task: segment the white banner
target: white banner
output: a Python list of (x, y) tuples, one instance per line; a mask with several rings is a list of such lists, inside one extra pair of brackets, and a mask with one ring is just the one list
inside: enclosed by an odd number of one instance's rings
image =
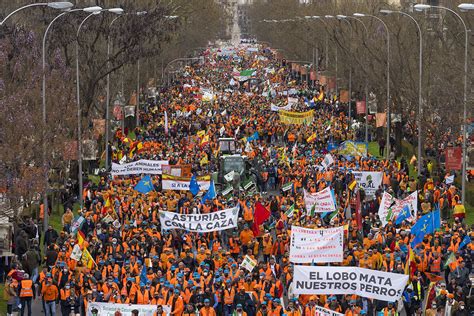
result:
[(405, 198), (401, 200), (395, 198), (390, 194), (386, 192), (383, 193), (381, 202), (379, 207), (378, 214), (383, 226), (387, 224), (389, 220), (393, 219), (395, 220), (402, 210), (405, 205), (407, 205), (411, 214), (406, 220), (412, 221), (417, 218), (418, 198), (417, 190)]
[(387, 218), (391, 208), (393, 208), (394, 203), (395, 205), (395, 200), (392, 195), (384, 191), (382, 197), (379, 207), (378, 214), (383, 226), (385, 226), (388, 222)]
[[(191, 178), (178, 177), (164, 174), (162, 177), (162, 190), (173, 190), (190, 191), (189, 187)], [(205, 191), (209, 189), (210, 185), (210, 176), (204, 176), (200, 177), (197, 177), (197, 181), (201, 191)]]
[(162, 230), (171, 229), (178, 229), (195, 232), (211, 232), (229, 229), (237, 227), (238, 215), (239, 211), (238, 207), (228, 209), (206, 214), (181, 214), (170, 212), (160, 211), (160, 219)]
[(271, 111), (278, 111), (283, 110), (290, 111), (291, 109), (291, 104), (288, 104), (284, 106), (280, 107), (277, 106), (273, 104), (271, 104)]
[(296, 97), (288, 97), (287, 104), (288, 106), (292, 107), (293, 105), (297, 105), (298, 103), (298, 98)]
[(382, 172), (375, 172), (359, 171), (355, 171), (351, 173), (353, 174), (358, 185), (364, 189), (366, 196), (373, 197), (375, 196), (375, 192), (378, 190), (382, 183), (382, 176), (383, 176)]
[(343, 316), (344, 314), (339, 313), (323, 307), (317, 305), (313, 307), (315, 308), (315, 314), (310, 316)]
[[(93, 302), (89, 302), (87, 306), (87, 312), (86, 316), (93, 316), (92, 310), (98, 310), (96, 315), (103, 316), (115, 316), (118, 310), (121, 314), (119, 315), (126, 316), (131, 316), (133, 310), (138, 310), (140, 316), (154, 316), (156, 311), (157, 307), (156, 305), (149, 305), (127, 304), (105, 303)], [(163, 306), (163, 310), (168, 316), (170, 313), (170, 306)]]
[(112, 163), (111, 173), (113, 176), (120, 175), (145, 174), (162, 174), (162, 165), (168, 165), (170, 161), (163, 160), (159, 161), (153, 160), (146, 160), (142, 159), (137, 161), (123, 164)]
[(407, 283), (409, 276), (404, 274), (397, 274), (355, 267), (338, 267), (316, 266), (306, 266), (294, 265), (294, 279), (293, 286), (294, 294), (352, 294), (380, 300), (392, 302), (396, 301), (400, 298)]
[(314, 213), (334, 212), (336, 209), (333, 197), (332, 196), (331, 189), (332, 188), (328, 187), (314, 194), (309, 193), (304, 189), (304, 197), (306, 209), (309, 215), (314, 206)]
[(309, 263), (313, 262), (317, 263), (338, 262), (343, 262), (343, 249), (344, 229), (342, 226), (328, 229), (312, 229), (295, 226), (291, 226), (291, 232), (290, 255), (289, 260), (294, 263)]

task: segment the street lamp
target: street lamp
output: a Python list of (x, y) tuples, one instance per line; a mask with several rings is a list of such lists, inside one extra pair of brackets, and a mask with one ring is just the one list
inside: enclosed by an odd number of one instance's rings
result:
[(390, 152), (390, 95), (390, 38), (388, 26), (386, 24), (382, 19), (376, 16), (368, 14), (358, 13), (354, 13), (353, 16), (358, 17), (370, 17), (375, 19), (379, 21), (384, 26), (387, 37), (387, 67), (386, 71), (387, 83), (386, 82), (387, 88), (387, 127), (386, 144), (387, 148), (386, 155), (386, 159), (388, 160)]
[(79, 59), (79, 37), (82, 27), (87, 20), (91, 17), (95, 15), (99, 14), (104, 11), (109, 12), (116, 14), (122, 14), (124, 9), (118, 8), (112, 8), (110, 9), (103, 9), (96, 11), (94, 11), (87, 16), (83, 20), (80, 24), (77, 30), (76, 37), (76, 78), (77, 100), (77, 128), (78, 136), (78, 177), (79, 187), (78, 189), (80, 206), (82, 210), (83, 205), (82, 186), (83, 188), (82, 169), (82, 139), (81, 132), (82, 134), (81, 122), (81, 118), (82, 114), (80, 102), (80, 92)]
[[(350, 131), (352, 119), (351, 118), (352, 98), (352, 56), (351, 56), (350, 61), (349, 84), (349, 103), (348, 114), (349, 124), (348, 128)], [(336, 17), (338, 20), (346, 22), (349, 25), (350, 29), (349, 54), (352, 55), (352, 49), (353, 29), (351, 23), (347, 20), (345, 15), (337, 15)]]
[[(106, 155), (105, 156), (106, 161), (105, 164), (105, 168), (108, 172), (109, 168), (109, 138), (110, 110), (110, 73), (107, 74), (106, 93), (106, 122), (105, 126), (106, 130), (106, 137), (105, 144), (106, 142), (105, 151)], [(110, 63), (109, 59), (110, 55), (110, 43), (111, 39), (109, 34), (107, 41), (107, 64), (110, 68)], [(131, 14), (128, 13), (126, 14), (117, 16), (113, 19), (109, 25), (109, 29), (111, 28), (115, 21), (121, 17), (126, 16)], [(145, 11), (141, 11), (134, 13), (137, 16), (142, 16), (148, 13)], [(124, 121), (125, 117), (123, 112), (122, 127), (122, 132), (124, 129)]]
[(57, 1), (59, 2), (39, 3), (35, 3), (27, 5), (26, 5), (15, 10), (9, 14), (1, 21), (0, 22), (0, 26), (4, 24), (11, 16), (20, 11), (27, 8), (39, 6), (45, 6), (53, 9), (60, 10), (66, 10), (71, 8), (74, 6), (71, 2), (61, 1)]
[[(468, 74), (468, 58), (469, 36), (469, 32), (467, 28), (466, 24), (462, 17), (455, 11), (447, 7), (430, 5), (416, 4), (414, 7), (417, 11), (421, 11), (433, 8), (444, 10), (453, 13), (461, 22), (464, 28), (465, 36), (465, 47), (464, 70), (464, 85), (463, 108), (463, 126), (462, 130), (463, 134), (462, 155), (462, 203), (466, 203), (465, 197), (466, 177), (466, 168), (467, 146), (467, 96)], [(467, 11), (468, 10), (474, 10), (474, 4), (464, 3), (458, 6), (459, 9)]]
[(421, 170), (422, 148), (422, 125), (421, 121), (422, 113), (422, 78), (423, 72), (422, 68), (423, 62), (423, 44), (421, 28), (417, 20), (410, 15), (406, 13), (401, 11), (397, 11), (387, 10), (381, 9), (380, 13), (389, 15), (390, 14), (399, 14), (405, 16), (409, 18), (414, 22), (416, 26), (418, 31), (419, 43), (419, 79), (418, 86), (419, 84), (418, 95), (418, 116), (417, 120), (418, 130), (418, 147), (417, 154), (418, 158), (417, 165), (418, 170), (417, 171), (418, 177), (422, 176), (421, 175)]
[[(365, 92), (364, 90), (365, 98), (365, 141), (367, 147), (368, 145), (368, 124), (369, 126), (368, 119), (368, 76), (366, 76), (365, 85)], [(364, 29), (364, 42), (365, 44), (365, 39), (367, 39), (368, 34), (368, 30), (364, 22), (360, 19), (352, 16), (338, 15), (337, 16), (338, 19), (343, 19), (349, 22), (350, 24), (350, 20), (354, 20), (362, 24), (362, 25)], [(367, 56), (367, 51), (366, 49), (365, 59), (367, 60), (368, 54)]]
[[(96, 6), (92, 7), (88, 7), (80, 9), (75, 9), (66, 11), (58, 15), (51, 21), (47, 27), (43, 36), (42, 45), (42, 118), (45, 128), (47, 123), (46, 96), (46, 42), (48, 33), (52, 26), (58, 19), (67, 14), (80, 11), (89, 13), (101, 11), (103, 8)], [(43, 156), (43, 161), (45, 168), (45, 186), (47, 192), (48, 186), (48, 170), (46, 160), (46, 151), (45, 130), (43, 130), (43, 148), (42, 152)], [(48, 225), (48, 219), (47, 204), (45, 200), (44, 207), (44, 216), (43, 223), (45, 232)]]

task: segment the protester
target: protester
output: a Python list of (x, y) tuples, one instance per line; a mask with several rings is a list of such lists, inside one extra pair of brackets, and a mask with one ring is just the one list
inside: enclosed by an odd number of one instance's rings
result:
[[(457, 186), (444, 182), (444, 176), (431, 161), (425, 161), (421, 178), (416, 177), (405, 158), (376, 159), (357, 143), (364, 137), (347, 118), (348, 108), (323, 78), (310, 84), (298, 78), (290, 65), (284, 66), (269, 47), (241, 45), (237, 47), (210, 47), (203, 54), (203, 62), (182, 68), (172, 85), (143, 95), (139, 126), (130, 130), (116, 129), (113, 140), (112, 163), (121, 165), (142, 159), (167, 162), (158, 173), (146, 174), (103, 175), (98, 184), (84, 187), (85, 206), (74, 214), (68, 208), (62, 218), (63, 229), (59, 234), (50, 226), (44, 235), (44, 269), (37, 278), (46, 315), (54, 315), (58, 301), (62, 316), (74, 312), (85, 316), (92, 303), (148, 305), (155, 315), (186, 315), (311, 316), (323, 308), (347, 315), (398, 315), (404, 309), (407, 315), (436, 315), (440, 310), (461, 316), (471, 311), (466, 299), (470, 288), (471, 256), (474, 249), (471, 228), (465, 225), (465, 212)], [(294, 264), (290, 260), (291, 226), (320, 229), (344, 226), (343, 261), (329, 266), (351, 266), (410, 276), (399, 300), (384, 301), (353, 294), (296, 295), (293, 291)], [(236, 210), (237, 222), (228, 229), (195, 232), (188, 229), (164, 229), (161, 220), (168, 211), (180, 218), (192, 215), (202, 219), (222, 210)], [(235, 140), (234, 157), (242, 157), (244, 167), (241, 173), (222, 172), (226, 151), (220, 138)], [(332, 210), (324, 213), (307, 206), (308, 197), (326, 189), (329, 193)], [(36, 282), (34, 248), (24, 248), (17, 255), (26, 254), (26, 268)], [(435, 223), (434, 213), (443, 218), (426, 233), (417, 227), (428, 217)], [(383, 137), (378, 139), (379, 156), (385, 156), (384, 150), (395, 147)], [(186, 190), (166, 189), (166, 185), (186, 186)], [(214, 225), (227, 225), (216, 219), (209, 222)], [(19, 279), (28, 288), (28, 276)], [(202, 179), (214, 173), (213, 181)], [(362, 171), (370, 176), (362, 179)], [(179, 169), (179, 178), (172, 168)]]

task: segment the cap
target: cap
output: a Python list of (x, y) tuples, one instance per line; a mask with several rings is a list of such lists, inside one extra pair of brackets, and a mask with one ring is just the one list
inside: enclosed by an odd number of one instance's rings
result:
[(205, 303), (210, 303), (210, 300), (209, 299), (205, 299), (204, 302)]

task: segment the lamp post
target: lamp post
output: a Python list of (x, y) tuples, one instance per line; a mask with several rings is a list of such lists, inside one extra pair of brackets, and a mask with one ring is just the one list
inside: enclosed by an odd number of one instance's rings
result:
[(9, 14), (1, 21), (0, 22), (0, 26), (4, 24), (9, 18), (18, 12), (24, 9), (32, 7), (43, 6), (59, 10), (67, 10), (73, 7), (74, 6), (71, 2), (61, 1), (55, 1), (57, 2), (41, 3), (35, 3), (23, 6), (15, 10)]
[[(105, 156), (106, 161), (105, 164), (105, 168), (108, 172), (109, 168), (109, 150), (110, 126), (109, 128), (110, 122), (110, 74), (108, 72), (106, 82), (107, 80), (106, 87), (106, 120), (105, 129), (106, 127), (105, 151), (106, 155)], [(109, 34), (107, 41), (107, 66), (110, 67), (110, 60), (109, 62), (110, 54), (110, 49), (111, 39)], [(129, 15), (128, 13), (126, 14), (120, 15), (114, 18), (109, 25), (109, 29), (111, 28), (115, 21), (121, 17)], [(135, 12), (136, 16), (141, 16), (146, 14), (146, 11)], [(126, 118), (123, 116), (123, 120)]]
[[(418, 11), (426, 10), (432, 8), (448, 11), (454, 14), (461, 22), (464, 28), (465, 38), (465, 47), (464, 70), (464, 80), (463, 113), (463, 126), (462, 130), (463, 134), (462, 155), (462, 203), (466, 203), (465, 199), (466, 173), (467, 142), (467, 102), (468, 68), (468, 55), (469, 37), (469, 33), (465, 22), (461, 16), (456, 12), (449, 8), (441, 6), (437, 6), (422, 4), (417, 4), (413, 7)], [(474, 10), (474, 4), (467, 3), (463, 3), (457, 7), (461, 10)]]
[[(48, 218), (48, 201), (47, 197), (49, 178), (49, 171), (47, 167), (45, 151), (45, 142), (44, 138), (45, 132), (43, 128), (43, 146), (42, 155), (44, 171), (44, 184), (43, 207), (43, 227), (45, 232), (47, 228)], [(67, 10), (75, 6), (70, 2), (61, 1), (57, 2), (41, 3), (36, 3), (23, 6), (15, 10), (9, 14), (0, 22), (0, 27), (12, 16), (18, 12), (22, 10), (27, 8), (41, 6), (46, 6), (58, 10)], [(44, 101), (44, 96), (43, 98), (43, 102), (42, 117), (44, 126), (46, 126), (46, 113)], [(44, 92), (44, 56), (44, 51), (43, 54), (43, 94)]]
[[(351, 127), (352, 119), (351, 113), (352, 105), (352, 58), (351, 56), (349, 65), (350, 69), (349, 74), (349, 103), (348, 114), (349, 124), (348, 129), (352, 128)], [(349, 25), (350, 29), (350, 35), (349, 50), (349, 54), (352, 55), (352, 47), (353, 31), (351, 23), (346, 19), (346, 16), (342, 15), (337, 15), (336, 17), (338, 20), (346, 22)]]
[[(365, 87), (364, 91), (365, 97), (365, 141), (367, 147), (368, 145), (368, 125), (369, 127), (368, 118), (368, 76), (366, 76), (365, 81)], [(364, 43), (368, 36), (368, 30), (364, 22), (360, 19), (355, 17), (342, 15), (337, 15), (338, 19), (354, 20), (358, 22), (363, 26), (364, 30)], [(367, 49), (364, 58), (367, 60), (368, 55), (367, 54)]]
[(423, 61), (423, 44), (421, 28), (418, 22), (415, 18), (408, 14), (404, 12), (400, 11), (384, 10), (380, 10), (380, 13), (387, 14), (393, 14), (393, 13), (402, 15), (410, 18), (414, 22), (416, 26), (418, 31), (419, 45), (419, 66), (418, 99), (418, 116), (417, 120), (418, 130), (418, 148), (417, 153), (418, 159), (417, 164), (418, 171), (417, 173), (419, 178), (421, 174), (422, 145), (422, 129), (421, 125), (422, 125), (421, 121), (422, 113), (422, 83), (423, 67), (422, 69)]
[(111, 9), (104, 9), (90, 13), (80, 24), (77, 30), (76, 37), (76, 75), (77, 109), (77, 114), (78, 150), (78, 180), (79, 186), (78, 190), (79, 196), (79, 203), (82, 210), (83, 205), (82, 186), (83, 188), (82, 169), (82, 137), (81, 118), (82, 114), (80, 102), (80, 95), (79, 56), (79, 37), (82, 27), (87, 20), (91, 17), (105, 11), (117, 14), (122, 14), (124, 9), (118, 8), (113, 8)]
[[(103, 9), (97, 6), (80, 9), (75, 9), (64, 12), (58, 15), (51, 21), (47, 27), (43, 36), (42, 45), (42, 115), (43, 123), (46, 127), (47, 114), (46, 103), (46, 42), (48, 33), (52, 26), (58, 19), (67, 14), (80, 11), (85, 12), (97, 12)], [(48, 170), (46, 160), (46, 140), (45, 142), (46, 134), (44, 129), (43, 132), (42, 156), (45, 168), (45, 186), (47, 192), (48, 186)], [(48, 213), (45, 205), (43, 222), (44, 230), (46, 230), (48, 226)]]
[(354, 13), (353, 16), (358, 17), (370, 17), (375, 19), (379, 21), (384, 26), (387, 37), (387, 66), (386, 70), (387, 84), (386, 82), (387, 88), (387, 127), (386, 144), (387, 148), (386, 155), (386, 159), (388, 160), (390, 152), (390, 95), (390, 38), (388, 26), (386, 24), (382, 19), (376, 16), (368, 14), (358, 13)]

